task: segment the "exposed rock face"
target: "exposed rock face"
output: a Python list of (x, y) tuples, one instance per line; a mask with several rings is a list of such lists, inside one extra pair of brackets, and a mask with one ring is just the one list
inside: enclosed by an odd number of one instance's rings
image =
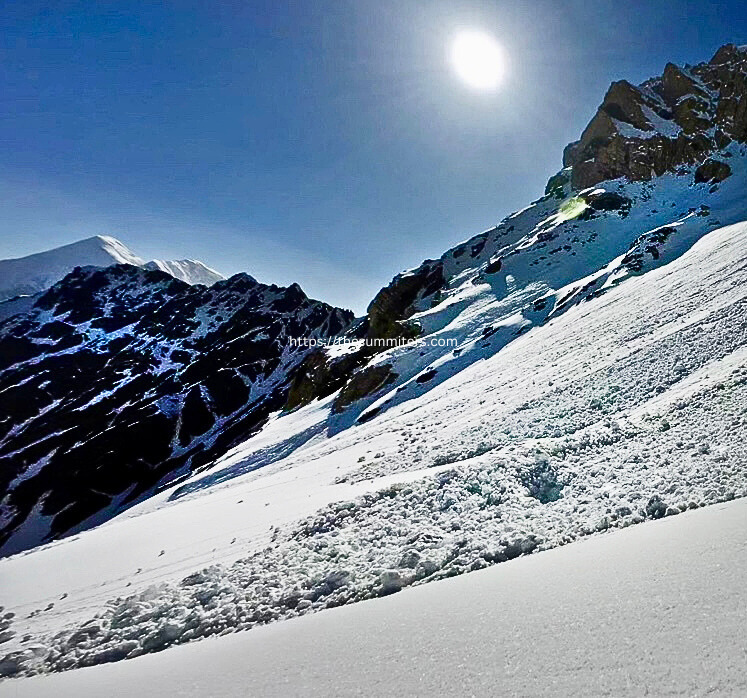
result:
[(700, 97), (707, 100), (709, 97), (708, 93), (698, 85), (692, 77), (688, 75), (679, 67), (671, 63), (667, 63), (661, 81), (661, 86), (660, 91), (662, 96), (667, 103), (676, 105), (682, 97), (689, 96)]
[(396, 276), (388, 286), (380, 290), (368, 307), (368, 338), (389, 338), (406, 336), (412, 332), (403, 322), (415, 312), (414, 304), (418, 299), (431, 295), (444, 286), (443, 262), (427, 260), (416, 270)]
[(631, 200), (614, 192), (604, 192), (602, 193), (593, 195), (591, 194), (584, 197), (591, 209), (598, 211), (629, 211), (631, 204)]
[(631, 208), (632, 204), (631, 200), (615, 192), (599, 191), (592, 190), (584, 192), (580, 197), (587, 204), (588, 208), (581, 214), (580, 218), (584, 220), (588, 220), (595, 217), (600, 212), (607, 212), (616, 211), (619, 215), (623, 217), (627, 216)]
[(366, 340), (359, 348), (340, 357), (332, 357), (322, 349), (309, 355), (294, 373), (286, 408), (292, 409), (310, 402), (314, 399), (323, 398), (342, 388), (342, 392), (335, 402), (333, 409), (339, 411), (358, 399), (371, 394), (386, 384), (387, 372), (379, 367), (357, 371), (374, 356), (393, 345), (388, 341), (416, 337), (420, 333), (418, 327), (406, 321), (418, 310), (417, 305), (437, 293), (445, 284), (442, 260), (427, 260), (415, 270), (396, 276), (389, 285), (381, 289), (369, 305), (367, 314), (362, 323), (348, 331), (348, 338)]
[(727, 163), (710, 158), (697, 168), (694, 178), (696, 184), (704, 182), (714, 183), (721, 182), (731, 175), (731, 168)]
[(284, 409), (292, 409), (307, 404), (313, 400), (327, 397), (346, 384), (352, 373), (370, 357), (371, 352), (359, 351), (353, 352), (332, 360), (324, 350), (319, 349), (309, 354), (305, 358), (292, 373), (292, 381)]
[[(578, 141), (570, 144), (564, 152), (563, 165), (571, 168), (571, 182), (574, 189), (582, 190), (602, 181), (625, 177), (632, 181), (648, 180), (684, 165), (694, 165), (702, 162), (711, 154), (728, 146), (732, 139), (744, 143), (747, 139), (747, 51), (728, 44), (719, 49), (710, 62), (682, 68), (670, 63), (665, 68), (663, 75), (636, 86), (624, 81), (613, 83), (598, 110)], [(549, 190), (558, 184), (552, 179)]]
[(345, 407), (362, 398), (372, 394), (397, 379), (397, 374), (392, 372), (392, 364), (383, 364), (366, 367), (356, 372), (342, 389), (334, 402), (333, 408), (334, 412), (341, 412)]
[[(289, 337), (329, 337), (344, 331), (353, 319), (352, 313), (308, 299), (297, 284), (287, 288), (262, 285), (244, 273), (210, 287), (188, 285), (160, 271), (120, 265), (103, 270), (77, 269), (43, 295), (30, 311), (0, 324), (0, 474), (0, 545), (6, 553), (49, 540), (112, 515), (162, 482), (206, 464), (258, 428), (271, 410), (281, 409), (287, 398), (291, 374), (310, 350), (289, 345)], [(46, 529), (27, 534), (19, 530), (30, 516), (49, 517)]]
[(563, 170), (549, 178), (544, 194), (547, 196), (552, 196), (558, 199), (563, 199), (566, 195), (566, 186), (570, 181), (570, 167), (569, 170)]

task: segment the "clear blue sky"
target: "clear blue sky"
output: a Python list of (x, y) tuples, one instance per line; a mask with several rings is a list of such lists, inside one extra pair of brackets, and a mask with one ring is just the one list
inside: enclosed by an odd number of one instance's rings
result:
[[(113, 234), (146, 258), (199, 258), (227, 275), (244, 270), (264, 281), (299, 282), (310, 295), (360, 311), (393, 275), (484, 229), (540, 194), (548, 177), (559, 169), (563, 146), (578, 137), (613, 79), (639, 81), (660, 72), (668, 59), (678, 63), (706, 60), (723, 42), (747, 43), (747, 9), (743, 2), (666, 2), (550, 0), (511, 2), (421, 0), (331, 1), (246, 0), (242, 2), (44, 2), (9, 0), (0, 11), (0, 257), (19, 256), (96, 234)], [(457, 80), (447, 61), (449, 41), (462, 28), (485, 29), (503, 44), (509, 63), (504, 83), (496, 93), (474, 92)]]

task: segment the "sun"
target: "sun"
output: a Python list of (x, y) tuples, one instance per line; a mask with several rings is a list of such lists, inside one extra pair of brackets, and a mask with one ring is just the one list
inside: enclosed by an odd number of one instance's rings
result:
[(504, 59), (503, 52), (499, 44), (488, 34), (478, 31), (462, 31), (454, 38), (451, 48), (451, 62), (458, 76), (469, 86), (481, 90), (492, 90), (498, 86), (504, 73)]

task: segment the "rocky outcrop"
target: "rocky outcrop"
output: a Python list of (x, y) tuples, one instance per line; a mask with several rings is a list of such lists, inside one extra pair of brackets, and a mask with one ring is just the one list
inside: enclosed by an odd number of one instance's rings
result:
[(291, 410), (309, 403), (313, 400), (327, 397), (344, 386), (354, 371), (362, 365), (371, 356), (373, 352), (362, 350), (354, 351), (339, 357), (331, 358), (327, 352), (322, 349), (318, 349), (308, 355), (291, 374), (292, 380), (284, 409)]
[(415, 313), (415, 303), (420, 299), (434, 294), (444, 286), (443, 262), (428, 260), (416, 270), (399, 275), (387, 286), (380, 290), (368, 307), (368, 338), (388, 338), (413, 336), (415, 330), (403, 322)]
[(294, 372), (285, 409), (293, 409), (330, 395), (336, 391), (343, 389), (332, 407), (336, 412), (354, 402), (379, 388), (380, 366), (370, 370), (359, 371), (372, 357), (396, 345), (397, 340), (417, 338), (420, 331), (417, 325), (407, 321), (418, 310), (418, 306), (444, 287), (445, 283), (442, 260), (428, 260), (416, 269), (396, 276), (389, 285), (381, 289), (369, 305), (366, 316), (360, 324), (350, 328), (345, 339), (361, 341), (360, 346), (341, 356), (333, 356), (321, 349), (309, 355)]
[(580, 140), (567, 146), (564, 152), (563, 159), (564, 166), (573, 166), (586, 161), (611, 142), (620, 132), (619, 123), (626, 124), (637, 130), (653, 134), (654, 127), (644, 113), (643, 107), (651, 108), (659, 106), (653, 98), (646, 99), (641, 91), (626, 81), (621, 81), (612, 84), (597, 112), (582, 134)]
[(385, 386), (395, 381), (399, 374), (392, 372), (392, 364), (382, 364), (363, 368), (355, 373), (339, 393), (333, 405), (333, 411), (339, 413), (345, 408), (358, 400), (373, 394)]
[(617, 211), (620, 215), (625, 216), (629, 213), (632, 203), (630, 199), (615, 192), (599, 191), (591, 191), (583, 194), (581, 197), (586, 203), (588, 207), (585, 213), (588, 218), (593, 212), (612, 211)]
[(731, 167), (726, 163), (715, 159), (709, 158), (696, 169), (694, 177), (695, 183), (717, 183), (723, 181), (731, 175)]
[(667, 63), (661, 79), (661, 83), (659, 91), (667, 104), (677, 104), (682, 97), (689, 96), (694, 96), (708, 99), (709, 95), (705, 90), (701, 88), (692, 76), (687, 74), (684, 70), (672, 63)]
[(244, 273), (209, 287), (189, 285), (160, 271), (119, 264), (104, 270), (77, 269), (38, 299), (31, 310), (0, 323), (0, 472), (0, 546), (5, 554), (46, 541), (108, 518), (168, 480), (209, 463), (262, 425), (269, 413), (282, 408), (288, 397), (292, 373), (310, 350), (289, 344), (292, 337), (326, 338), (345, 331), (353, 319), (352, 313), (309, 299), (297, 285), (286, 288), (263, 285)]
[(567, 194), (566, 188), (570, 181), (570, 168), (567, 170), (562, 170), (551, 177), (548, 181), (544, 192), (545, 196), (551, 196), (558, 199), (565, 199)]
[[(733, 140), (747, 142), (747, 52), (731, 44), (720, 48), (709, 62), (693, 66), (679, 67), (669, 62), (662, 75), (636, 87), (625, 81), (613, 83), (600, 106), (579, 140), (566, 147), (563, 158), (563, 166), (571, 169), (571, 185), (577, 192), (603, 181), (624, 177), (632, 181), (648, 180), (684, 166), (699, 165), (714, 152), (727, 147)], [(548, 183), (548, 193), (555, 190), (558, 184), (557, 176)]]

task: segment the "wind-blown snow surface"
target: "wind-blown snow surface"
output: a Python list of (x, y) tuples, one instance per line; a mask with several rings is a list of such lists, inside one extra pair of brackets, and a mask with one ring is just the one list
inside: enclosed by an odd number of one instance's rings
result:
[(390, 695), (425, 696), (441, 695), (562, 697), (747, 695), (747, 645), (744, 627), (747, 605), (743, 587), (747, 572), (747, 500), (740, 500), (588, 540), (455, 579), (410, 590), (397, 595), (175, 649), (131, 661), (9, 683), (4, 693), (20, 698), (87, 698), (156, 695), (286, 698), (293, 696)]
[(747, 223), (741, 223), (712, 231), (672, 263), (626, 281), (514, 339), (496, 354), (488, 352), (430, 390), (391, 406), (385, 415), (337, 432), (328, 422), (329, 399), (272, 419), (261, 433), (205, 471), (141, 504), (100, 528), (0, 561), (4, 602), (13, 617), (3, 668), (7, 674), (64, 669), (132, 657), (167, 646), (388, 593), (408, 585), (456, 575), (537, 550), (555, 547), (589, 534), (665, 516), (747, 494)]

